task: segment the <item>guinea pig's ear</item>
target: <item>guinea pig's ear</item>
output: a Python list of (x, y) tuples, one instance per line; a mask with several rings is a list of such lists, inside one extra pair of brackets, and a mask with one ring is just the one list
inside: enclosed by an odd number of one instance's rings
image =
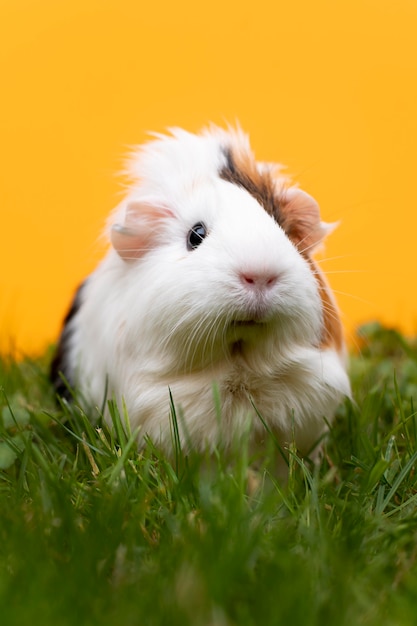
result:
[(281, 197), (280, 206), (280, 210), (283, 220), (283, 228), (291, 240), (297, 247), (301, 253), (310, 254), (321, 244), (325, 237), (329, 234), (337, 227), (338, 223), (329, 224), (321, 221), (320, 216), (320, 210), (318, 205), (314, 198), (307, 193), (295, 187), (291, 187), (286, 190)]
[(115, 224), (111, 227), (110, 238), (112, 245), (122, 259), (128, 261), (140, 258), (156, 245), (161, 228), (164, 219), (173, 216), (172, 211), (160, 205), (139, 201), (135, 201), (128, 204), (125, 211), (124, 222)]

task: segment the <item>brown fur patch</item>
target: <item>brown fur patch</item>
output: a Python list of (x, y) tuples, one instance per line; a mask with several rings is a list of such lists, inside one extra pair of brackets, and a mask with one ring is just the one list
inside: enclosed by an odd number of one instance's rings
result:
[(226, 164), (222, 168), (219, 174), (222, 179), (232, 183), (244, 189), (255, 198), (268, 214), (272, 216), (281, 227), (295, 246), (300, 246), (302, 255), (304, 249), (308, 250), (311, 246), (311, 242), (307, 241), (309, 232), (312, 227), (310, 215), (303, 213), (298, 204), (293, 202), (292, 198), (287, 198), (287, 190), (284, 185), (278, 186), (276, 180), (270, 170), (260, 171), (252, 153), (242, 146), (238, 149), (229, 147), (225, 149)]
[(286, 233), (302, 255), (305, 257), (311, 256), (313, 252), (321, 243), (331, 228), (321, 222), (319, 206), (313, 197), (295, 186), (286, 190), (281, 199), (281, 214), (283, 218), (283, 227)]
[(319, 209), (313, 199), (294, 202), (294, 198), (288, 191), (288, 197), (284, 186), (278, 187), (271, 172), (267, 170), (260, 171), (252, 154), (244, 146), (237, 150), (230, 147), (225, 149), (226, 163), (219, 172), (221, 178), (242, 188), (252, 195), (265, 210), (283, 229), (289, 238), (309, 264), (317, 282), (323, 308), (323, 330), (321, 342), (321, 348), (335, 347), (341, 353), (344, 345), (343, 330), (338, 310), (331, 291), (323, 274), (311, 255), (314, 248), (321, 238)]
[(264, 209), (270, 215), (281, 225), (280, 212), (280, 203), (277, 195), (273, 178), (269, 171), (260, 172), (254, 159), (252, 154), (243, 149), (237, 151), (227, 147), (225, 150), (226, 163), (220, 171), (219, 175), (224, 180), (232, 183), (244, 189), (255, 198)]
[(339, 353), (343, 353), (344, 343), (343, 329), (338, 309), (333, 297), (331, 290), (324, 275), (315, 261), (311, 257), (307, 257), (307, 260), (318, 284), (320, 297), (322, 301), (323, 315), (323, 328), (320, 346), (322, 348), (335, 348)]

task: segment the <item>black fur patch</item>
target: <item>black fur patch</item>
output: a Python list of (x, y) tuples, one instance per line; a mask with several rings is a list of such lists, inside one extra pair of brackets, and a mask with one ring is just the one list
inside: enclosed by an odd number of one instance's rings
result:
[(81, 307), (81, 295), (83, 288), (84, 282), (78, 289), (63, 323), (63, 327), (54, 357), (51, 363), (50, 372), (50, 378), (57, 393), (67, 400), (71, 400), (71, 393), (62, 378), (62, 375), (71, 387), (74, 382), (72, 379), (72, 372), (68, 357), (68, 351), (69, 343), (73, 330), (70, 323)]
[(219, 173), (220, 177), (224, 180), (232, 183), (244, 189), (253, 196), (266, 212), (274, 218), (277, 223), (281, 225), (280, 204), (271, 175), (267, 172), (262, 173), (257, 169), (256, 164), (253, 160), (248, 160), (247, 164), (240, 166), (236, 161), (230, 148), (227, 148), (223, 151), (226, 158), (226, 163), (221, 169)]

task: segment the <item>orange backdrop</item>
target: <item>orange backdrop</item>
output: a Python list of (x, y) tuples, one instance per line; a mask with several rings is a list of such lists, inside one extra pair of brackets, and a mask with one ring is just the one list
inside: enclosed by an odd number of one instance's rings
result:
[(417, 327), (417, 291), (415, 283), (417, 215), (415, 204), (417, 125), (417, 3), (412, 0), (258, 0), (213, 0), (206, 4), (190, 0), (152, 2), (139, 0), (0, 0), (0, 200), (1, 222), (0, 270), (0, 346), (6, 350), (13, 341), (23, 352), (41, 351), (56, 335), (74, 287), (92, 269), (104, 251), (98, 238), (108, 213), (119, 200), (121, 187), (116, 175), (128, 146), (144, 141), (147, 131), (177, 125), (195, 131), (210, 121), (220, 124), (237, 119), (249, 133), (258, 159), (282, 161), (302, 186), (319, 200), (326, 221), (342, 220), (339, 229), (329, 238), (323, 262), (339, 300), (348, 334), (361, 322), (377, 318), (413, 334)]

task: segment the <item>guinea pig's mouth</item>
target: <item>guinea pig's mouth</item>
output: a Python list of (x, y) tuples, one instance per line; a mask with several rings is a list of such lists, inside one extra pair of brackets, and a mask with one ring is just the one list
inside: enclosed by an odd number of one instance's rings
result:
[(264, 328), (267, 324), (267, 320), (264, 318), (256, 319), (258, 318), (249, 318), (247, 319), (236, 319), (231, 321), (230, 327), (234, 329), (240, 329), (238, 330), (249, 329), (259, 329)]
[(257, 302), (257, 303), (246, 306), (243, 309), (235, 311), (231, 321), (231, 328), (239, 329), (260, 328), (265, 327), (271, 320), (273, 316), (273, 311), (266, 303)]

